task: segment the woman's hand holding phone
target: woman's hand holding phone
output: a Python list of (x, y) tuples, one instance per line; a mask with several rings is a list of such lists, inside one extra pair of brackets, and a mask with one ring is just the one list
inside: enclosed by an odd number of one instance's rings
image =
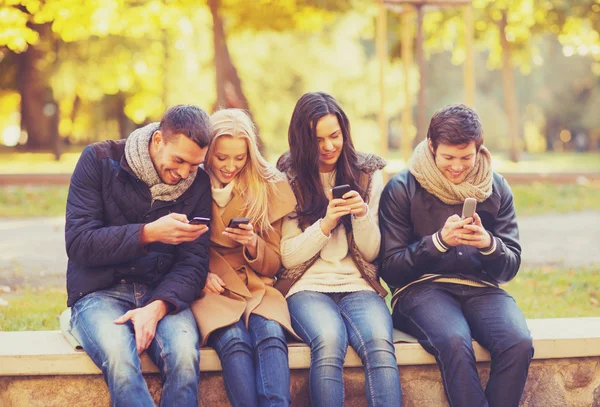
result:
[(352, 190), (344, 195), (345, 206), (350, 208), (350, 213), (358, 217), (364, 217), (367, 213), (367, 205), (357, 191)]
[(332, 198), (329, 202), (326, 213), (320, 224), (321, 229), (324, 235), (329, 236), (331, 232), (337, 225), (341, 217), (347, 215), (351, 213), (351, 209), (346, 204), (346, 200), (341, 198)]
[(254, 231), (252, 223), (240, 223), (235, 227), (227, 227), (223, 233), (224, 235), (241, 244), (246, 247), (251, 257), (256, 258), (257, 253), (257, 249), (258, 237)]

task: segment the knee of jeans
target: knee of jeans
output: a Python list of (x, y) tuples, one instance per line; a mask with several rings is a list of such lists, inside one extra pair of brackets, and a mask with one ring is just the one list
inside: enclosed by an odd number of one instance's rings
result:
[(440, 338), (433, 344), (436, 349), (440, 354), (444, 354), (449, 356), (453, 356), (468, 353), (472, 353), (472, 339), (469, 337), (454, 333), (450, 334)]
[(219, 345), (218, 346), (220, 356), (223, 358), (236, 352), (242, 352), (247, 354), (252, 355), (252, 347), (250, 343), (244, 339), (243, 335), (235, 335), (234, 332), (228, 332), (227, 334), (220, 337), (218, 341)]
[(347, 339), (344, 332), (344, 336), (338, 332), (328, 329), (321, 333), (312, 340), (310, 344), (311, 350), (317, 357), (334, 357), (343, 360), (345, 357), (348, 345)]
[(261, 332), (254, 332), (256, 340), (256, 348), (273, 347), (278, 347), (284, 349), (287, 353), (287, 343), (283, 329), (280, 324), (274, 321), (269, 321), (261, 327)]
[(534, 351), (532, 337), (528, 334), (523, 334), (521, 335), (514, 336), (508, 341), (504, 341), (506, 342), (502, 348), (496, 350), (495, 354), (508, 354), (516, 359), (529, 360), (532, 358)]
[(166, 344), (164, 340), (156, 339), (160, 341), (161, 349), (161, 357), (164, 361), (167, 367), (175, 367), (178, 369), (184, 369), (195, 370), (199, 363), (200, 356), (199, 353), (199, 345), (197, 339), (191, 335), (180, 334), (174, 337), (171, 337)]
[(361, 358), (365, 356), (375, 357), (379, 356), (384, 357), (390, 355), (395, 359), (395, 351), (392, 341), (382, 338), (370, 338), (364, 342), (357, 352)]

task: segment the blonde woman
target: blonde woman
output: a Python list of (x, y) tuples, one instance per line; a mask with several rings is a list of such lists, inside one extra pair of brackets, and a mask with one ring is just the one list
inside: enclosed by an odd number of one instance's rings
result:
[[(243, 110), (227, 109), (212, 114), (213, 137), (205, 159), (205, 168), (211, 179), (213, 200), (212, 205), (210, 263), (206, 286), (200, 298), (191, 305), (199, 327), (202, 345), (209, 343), (217, 352), (221, 360), (226, 390), (232, 406), (290, 406), (290, 380), (285, 330), (294, 335), (286, 301), (280, 292), (273, 288), (274, 278), (281, 265), (279, 250), (282, 218), (294, 210), (296, 202), (293, 193), (284, 176), (262, 158), (257, 148), (255, 128), (249, 116)], [(238, 228), (228, 226), (232, 218), (249, 218), (249, 224), (239, 224)]]

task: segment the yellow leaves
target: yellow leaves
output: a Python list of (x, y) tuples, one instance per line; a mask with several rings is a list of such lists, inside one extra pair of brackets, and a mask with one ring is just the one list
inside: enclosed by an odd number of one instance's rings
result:
[(161, 98), (153, 94), (145, 92), (141, 92), (128, 99), (124, 110), (126, 115), (132, 119), (135, 123), (140, 124), (144, 122), (149, 117), (159, 117), (165, 109), (165, 107)]
[(30, 16), (26, 13), (16, 8), (10, 7), (0, 7), (0, 21), (2, 22), (0, 32), (0, 46), (5, 45), (14, 52), (19, 53), (24, 52), (27, 48), (29, 44), (34, 45), (38, 43), (39, 39), (39, 34), (35, 31), (31, 29), (26, 25), (29, 20)]

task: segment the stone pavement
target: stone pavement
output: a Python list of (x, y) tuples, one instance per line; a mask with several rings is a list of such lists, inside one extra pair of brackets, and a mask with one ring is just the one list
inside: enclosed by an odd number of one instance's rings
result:
[[(64, 287), (66, 264), (66, 255), (64, 245), (64, 218), (60, 217), (50, 218), (0, 219), (0, 285), (19, 285), (24, 284)], [(522, 217), (518, 218), (523, 252), (523, 265), (564, 265), (570, 267), (579, 267), (592, 264), (600, 264), (600, 212), (587, 211), (567, 214), (552, 214), (530, 217)]]

